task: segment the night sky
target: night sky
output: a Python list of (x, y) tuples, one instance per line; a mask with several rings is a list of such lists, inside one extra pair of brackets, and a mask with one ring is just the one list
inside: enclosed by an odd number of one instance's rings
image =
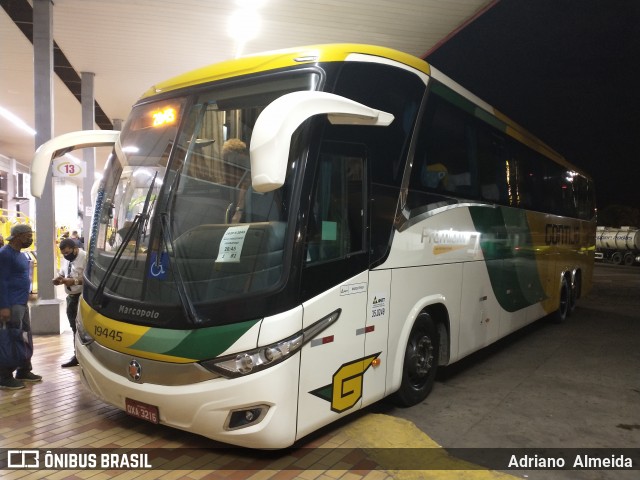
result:
[(640, 0), (502, 0), (427, 56), (427, 61), (530, 131), (595, 179), (598, 209), (617, 204), (640, 209)]

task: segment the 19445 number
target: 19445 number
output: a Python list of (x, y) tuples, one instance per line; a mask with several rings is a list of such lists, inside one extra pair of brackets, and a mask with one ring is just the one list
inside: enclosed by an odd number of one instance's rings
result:
[(123, 339), (122, 332), (120, 331), (110, 329), (95, 325), (94, 332), (96, 337), (101, 337), (108, 338), (114, 341), (121, 342)]

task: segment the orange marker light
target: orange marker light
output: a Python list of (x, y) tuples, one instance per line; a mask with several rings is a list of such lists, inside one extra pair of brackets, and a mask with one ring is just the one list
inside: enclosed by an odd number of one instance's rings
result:
[(381, 362), (380, 358), (377, 358), (373, 360), (371, 364), (374, 367), (378, 367), (381, 363)]

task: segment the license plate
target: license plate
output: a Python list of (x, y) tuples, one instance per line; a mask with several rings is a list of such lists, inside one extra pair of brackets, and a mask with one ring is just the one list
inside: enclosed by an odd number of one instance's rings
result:
[(158, 407), (134, 400), (129, 398), (125, 398), (126, 412), (130, 415), (150, 422), (155, 424), (159, 424), (159, 412)]

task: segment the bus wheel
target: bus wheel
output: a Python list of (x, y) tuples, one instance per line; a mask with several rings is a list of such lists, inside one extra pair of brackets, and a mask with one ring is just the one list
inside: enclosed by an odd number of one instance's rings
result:
[(418, 316), (409, 336), (404, 359), (402, 378), (400, 389), (394, 395), (393, 400), (398, 406), (407, 407), (417, 404), (426, 398), (433, 386), (438, 365), (439, 347), (438, 331), (434, 322), (430, 315), (425, 312)]
[(563, 276), (562, 278), (560, 290), (560, 302), (558, 310), (555, 311), (553, 315), (553, 319), (555, 323), (560, 323), (564, 322), (569, 314), (571, 299), (571, 290), (568, 282), (566, 276)]
[(631, 253), (625, 253), (623, 261), (624, 265), (629, 266), (633, 265), (635, 260), (635, 258), (633, 254)]
[(579, 282), (580, 282), (579, 278), (575, 278), (574, 284), (570, 289), (569, 308), (567, 313), (569, 316), (573, 314), (577, 306), (577, 302), (581, 286)]

